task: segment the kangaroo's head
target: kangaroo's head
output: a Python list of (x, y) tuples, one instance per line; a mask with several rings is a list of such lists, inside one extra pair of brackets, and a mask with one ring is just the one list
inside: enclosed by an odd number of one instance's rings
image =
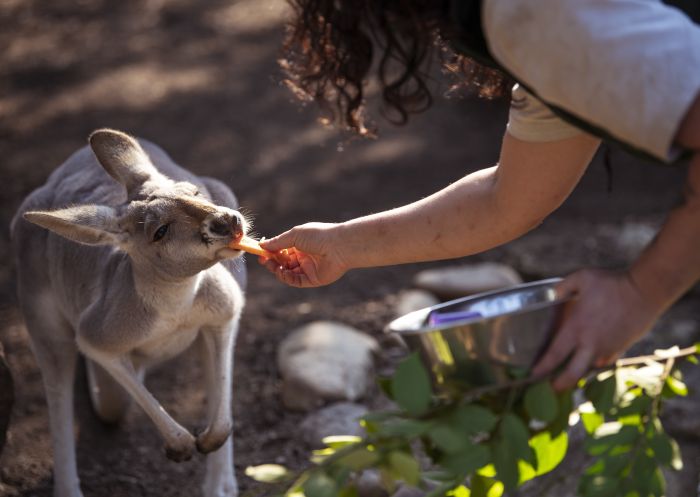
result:
[(229, 243), (245, 235), (249, 226), (243, 215), (231, 208), (215, 205), (199, 187), (189, 182), (176, 182), (164, 176), (156, 169), (146, 153), (135, 139), (121, 132), (106, 129), (95, 131), (89, 138), (90, 145), (100, 164), (110, 176), (123, 185), (127, 193), (127, 201), (119, 205), (106, 205), (90, 204), (73, 206), (52, 211), (34, 211), (25, 213), (24, 218), (71, 240), (87, 245), (113, 245), (127, 252), (136, 266), (150, 269), (166, 277), (181, 278), (193, 275), (224, 259), (240, 256), (242, 252), (228, 248)]

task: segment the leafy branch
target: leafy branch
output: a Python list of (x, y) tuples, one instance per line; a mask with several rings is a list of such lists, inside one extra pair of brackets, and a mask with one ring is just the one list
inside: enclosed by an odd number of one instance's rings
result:
[(416, 354), (410, 355), (399, 364), (393, 377), (379, 381), (383, 390), (397, 405), (397, 410), (368, 413), (360, 421), (366, 432), (364, 437), (337, 436), (324, 439), (325, 449), (313, 452), (313, 468), (295, 474), (276, 464), (248, 468), (247, 473), (251, 478), (275, 484), (253, 490), (246, 495), (270, 495), (290, 497), (358, 497), (357, 481), (364, 470), (378, 470), (385, 488), (392, 492), (400, 482), (425, 489), (428, 497), (496, 497), (556, 468), (568, 451), (568, 427), (581, 422), (587, 434), (583, 447), (593, 460), (580, 479), (579, 494), (584, 497), (655, 497), (663, 495), (665, 484), (661, 466), (679, 470), (682, 466), (678, 444), (664, 432), (659, 417), (663, 398), (688, 395), (678, 364), (684, 358), (696, 364), (700, 349), (696, 346), (656, 351), (651, 355), (622, 359), (608, 367), (594, 370), (578, 384), (585, 400), (575, 405), (573, 391), (555, 393), (546, 377), (516, 378), (507, 383), (476, 388), (460, 396), (435, 396), (428, 373)]

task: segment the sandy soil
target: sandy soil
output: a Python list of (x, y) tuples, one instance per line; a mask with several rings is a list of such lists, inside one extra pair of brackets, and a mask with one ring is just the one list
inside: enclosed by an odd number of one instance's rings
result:
[[(270, 236), (300, 222), (342, 220), (419, 199), (471, 171), (494, 163), (507, 114), (506, 104), (468, 98), (437, 98), (433, 108), (400, 129), (381, 122), (381, 138), (375, 141), (354, 140), (318, 125), (316, 109), (299, 105), (281, 84), (276, 59), (283, 30), (284, 4), (276, 0), (209, 1), (5, 0), (0, 9), (0, 97), (0, 171), (5, 179), (0, 198), (0, 297), (2, 303), (0, 335), (15, 377), (17, 397), (7, 445), (0, 461), (0, 496), (51, 496), (51, 462), (46, 410), (39, 374), (17, 311), (7, 226), (21, 199), (44, 181), (49, 172), (84, 143), (91, 130), (108, 125), (156, 141), (180, 163), (198, 173), (215, 176), (232, 186), (245, 208), (255, 216), (257, 233)], [(251, 262), (248, 301), (236, 350), (234, 397), (236, 468), (243, 489), (252, 483), (241, 474), (247, 465), (275, 461), (297, 467), (305, 463), (306, 451), (295, 430), (303, 415), (285, 411), (279, 402), (280, 383), (274, 359), (277, 342), (295, 326), (317, 319), (337, 319), (379, 337), (388, 349), (378, 368), (389, 369), (393, 352), (380, 330), (392, 316), (392, 304), (418, 270), (447, 263), (435, 263), (357, 271), (327, 289), (302, 291), (283, 287)], [(615, 229), (630, 221), (657, 222), (677, 200), (684, 171), (642, 163), (613, 148), (613, 192), (607, 192), (607, 176), (598, 157), (572, 196), (553, 217), (523, 240), (466, 260), (498, 260), (512, 264), (529, 278), (549, 276), (590, 264), (617, 266), (626, 259), (596, 231), (602, 225)], [(82, 365), (76, 381), (78, 464), (85, 496), (198, 496), (204, 458), (177, 465), (165, 459), (157, 433), (142, 412), (133, 408), (123, 425), (111, 429), (100, 424), (89, 410)], [(177, 419), (190, 428), (201, 427), (204, 400), (197, 356), (189, 353), (153, 372), (146, 384)], [(685, 298), (662, 324), (668, 327), (679, 320), (690, 324), (673, 341), (697, 340), (697, 295)], [(676, 495), (696, 495), (698, 440), (684, 432), (684, 450), (691, 456)], [(670, 339), (657, 333), (645, 346), (651, 347)], [(437, 78), (438, 93), (446, 89)], [(379, 400), (374, 391), (367, 403)]]

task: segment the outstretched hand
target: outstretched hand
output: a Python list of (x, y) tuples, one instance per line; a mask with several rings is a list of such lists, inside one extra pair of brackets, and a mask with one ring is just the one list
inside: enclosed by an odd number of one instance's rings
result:
[(268, 240), (262, 240), (259, 245), (268, 251), (275, 252), (286, 249), (288, 258), (283, 265), (263, 256), (259, 257), (259, 262), (276, 276), (278, 280), (291, 286), (302, 288), (323, 286), (332, 283), (341, 277), (349, 268), (344, 262), (337, 231), (339, 225), (328, 223), (309, 223), (297, 226), (288, 231)]
[(533, 375), (544, 375), (551, 372), (569, 358), (568, 362), (553, 384), (555, 389), (562, 390), (573, 387), (592, 367), (602, 367), (612, 363), (630, 346), (648, 331), (662, 311), (648, 301), (627, 272), (621, 273), (598, 270), (581, 270), (569, 276), (557, 286), (557, 293), (559, 297), (576, 296), (566, 306), (561, 324), (547, 350), (533, 370)]

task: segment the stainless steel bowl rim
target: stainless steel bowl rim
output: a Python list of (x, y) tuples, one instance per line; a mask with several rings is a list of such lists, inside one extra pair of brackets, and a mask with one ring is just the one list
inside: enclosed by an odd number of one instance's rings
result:
[(398, 318), (390, 322), (386, 328), (387, 332), (397, 333), (401, 335), (416, 335), (449, 329), (479, 322), (487, 322), (507, 316), (511, 316), (535, 311), (543, 308), (555, 306), (572, 300), (572, 296), (568, 296), (545, 302), (530, 305), (530, 306), (499, 314), (495, 316), (483, 317), (473, 317), (435, 325), (427, 325), (418, 329), (409, 330), (405, 329), (395, 329), (392, 325), (400, 320), (414, 314), (424, 313), (436, 310), (463, 302), (480, 299), (531, 287), (549, 285), (562, 281), (562, 278), (551, 278), (525, 283), (497, 290), (485, 292), (464, 297), (414, 311)]

